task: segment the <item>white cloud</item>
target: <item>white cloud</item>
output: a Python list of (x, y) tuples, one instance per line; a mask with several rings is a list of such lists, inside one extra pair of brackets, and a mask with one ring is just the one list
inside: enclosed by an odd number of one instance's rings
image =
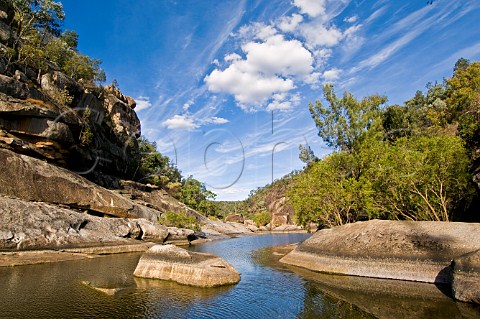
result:
[(358, 16), (357, 15), (353, 15), (355, 16), (348, 17), (344, 19), (344, 22), (350, 23), (354, 23), (358, 20)]
[(239, 69), (235, 62), (226, 69), (222, 71), (218, 70), (214, 70), (211, 74), (206, 77), (205, 80), (210, 91), (218, 93), (226, 92), (234, 95), (236, 100), (243, 104), (260, 104), (266, 100), (275, 92), (283, 92), (288, 91), (294, 88), (293, 80), (288, 79), (284, 79), (274, 76), (267, 77), (257, 73), (246, 72)]
[(287, 40), (281, 35), (273, 35), (264, 42), (260, 43), (256, 42), (250, 42), (243, 46), (242, 50), (246, 53), (247, 57), (244, 63), (238, 64), (247, 71), (262, 73), (267, 75), (280, 74), (284, 76), (289, 75), (304, 75), (310, 73), (312, 70), (313, 59), (311, 53), (303, 47), (302, 43), (296, 40)]
[(330, 47), (336, 46), (343, 38), (344, 36), (341, 30), (338, 29), (334, 26), (328, 27), (323, 25), (321, 22), (315, 21), (316, 22), (309, 23), (302, 26), (300, 30), (301, 34), (305, 37), (309, 46), (314, 48), (323, 46)]
[(245, 56), (244, 60), (237, 54), (230, 54), (225, 57), (226, 62), (232, 62), (225, 70), (216, 69), (204, 78), (209, 90), (216, 93), (226, 93), (233, 94), (236, 100), (246, 109), (255, 110), (250, 105), (262, 105), (276, 93), (287, 92), (295, 88), (294, 78), (302, 79), (306, 77), (314, 70), (313, 66), (314, 60), (311, 53), (297, 40), (286, 40), (283, 35), (271, 32), (274, 28), (257, 24), (253, 27), (257, 32), (257, 39), (264, 39), (260, 42), (254, 41), (248, 42), (241, 47)]
[(283, 17), (279, 19), (278, 25), (277, 25), (280, 30), (284, 32), (293, 32), (303, 20), (303, 16), (299, 14), (292, 14), (292, 16), (287, 17)]
[(304, 82), (311, 85), (313, 89), (314, 88), (318, 88), (318, 85), (320, 81), (320, 76), (321, 78), (322, 74), (318, 72), (313, 72), (304, 78)]
[(312, 17), (316, 17), (322, 15), (324, 15), (326, 11), (325, 4), (325, 0), (294, 0), (294, 5), (298, 7), (299, 8), (301, 13), (306, 14)]
[(229, 120), (224, 118), (218, 117), (213, 117), (209, 119), (208, 118), (207, 123), (216, 124), (224, 124), (229, 123)]
[(229, 54), (224, 57), (224, 60), (227, 62), (241, 60), (241, 56), (235, 53), (231, 53), (233, 54)]
[(194, 120), (186, 115), (176, 115), (172, 118), (168, 119), (162, 123), (165, 126), (169, 129), (176, 129), (191, 130), (195, 129), (199, 127), (199, 125), (194, 122)]
[(289, 110), (299, 105), (301, 100), (300, 95), (297, 94), (288, 96), (288, 95), (284, 93), (281, 93), (273, 95), (273, 101), (271, 101), (267, 107), (267, 110), (271, 111), (276, 110), (284, 111)]
[(334, 81), (339, 79), (342, 72), (343, 71), (337, 68), (333, 68), (329, 70), (328, 70), (323, 73), (322, 77), (328, 82)]
[(151, 107), (152, 106), (152, 102), (151, 104), (149, 97), (140, 96), (136, 98), (135, 97), (136, 105), (135, 111), (138, 112), (146, 109)]

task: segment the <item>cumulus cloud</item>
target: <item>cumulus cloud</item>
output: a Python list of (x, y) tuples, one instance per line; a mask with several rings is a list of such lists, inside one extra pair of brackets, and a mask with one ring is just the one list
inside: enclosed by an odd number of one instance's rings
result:
[(284, 17), (280, 18), (280, 19), (277, 25), (280, 30), (284, 32), (293, 32), (303, 20), (303, 16), (299, 14), (292, 14), (292, 16)]
[(193, 119), (186, 115), (175, 115), (175, 116), (163, 122), (162, 124), (169, 129), (176, 129), (191, 130), (195, 129), (199, 127), (199, 125), (195, 123)]
[(215, 70), (204, 79), (210, 91), (217, 93), (227, 92), (234, 95), (235, 99), (239, 102), (245, 104), (260, 104), (270, 97), (273, 92), (282, 92), (291, 90), (294, 86), (292, 80), (288, 80), (273, 76), (267, 77), (257, 73), (247, 72), (234, 63), (224, 70)]
[(237, 54), (231, 54), (224, 57), (225, 61), (231, 64), (224, 70), (216, 69), (204, 78), (209, 90), (218, 93), (228, 93), (233, 95), (239, 104), (248, 104), (259, 105), (271, 98), (273, 94), (287, 92), (295, 88), (294, 79), (305, 77), (313, 71), (313, 56), (298, 40), (286, 40), (284, 36), (273, 32), (270, 26), (259, 29), (257, 25), (257, 39), (262, 41), (249, 41), (241, 47), (245, 58)]
[(298, 102), (297, 94), (305, 84), (315, 88), (320, 85), (322, 80), (333, 81), (340, 79), (341, 69), (323, 70), (332, 54), (333, 49), (345, 40), (349, 40), (348, 52), (356, 52), (363, 43), (363, 39), (357, 35), (362, 26), (354, 23), (359, 19), (356, 15), (345, 18), (345, 22), (351, 24), (344, 29), (339, 28), (332, 19), (342, 12), (346, 5), (346, 1), (339, 2), (327, 0), (294, 0), (293, 5), (299, 10), (290, 15), (281, 17), (269, 25), (262, 23), (254, 23), (241, 27), (237, 33), (233, 34), (239, 42), (241, 50), (224, 55), (224, 67), (217, 66), (213, 71), (204, 78), (207, 89), (214, 93), (225, 93), (233, 95), (238, 105), (246, 111), (256, 111), (264, 107), (268, 110), (282, 110), (294, 108)]
[(332, 69), (325, 71), (322, 76), (327, 82), (332, 82), (339, 79), (342, 72), (343, 71), (337, 68), (332, 68)]
[(327, 27), (320, 22), (316, 21), (311, 23), (303, 25), (300, 32), (306, 39), (309, 46), (314, 47), (331, 47), (335, 46), (343, 39), (344, 35), (341, 30), (340, 30), (334, 26)]
[(224, 57), (224, 59), (227, 63), (228, 62), (234, 61), (241, 60), (241, 56), (235, 53), (231, 53), (233, 54), (229, 54)]
[(301, 100), (300, 94), (290, 95), (283, 93), (273, 94), (272, 100), (267, 107), (268, 112), (269, 111), (277, 110), (284, 111), (289, 110), (299, 105)]
[(136, 105), (137, 103), (135, 110), (136, 111), (138, 112), (149, 108), (153, 105), (152, 104), (150, 101), (149, 97), (140, 96), (136, 98), (135, 97)]
[(294, 5), (297, 6), (300, 10), (300, 12), (308, 15), (312, 17), (316, 17), (322, 15), (324, 15), (326, 11), (325, 4), (325, 0), (294, 0)]
[(224, 124), (229, 123), (229, 120), (224, 118), (218, 117), (213, 117), (209, 119), (208, 118), (206, 122), (212, 124)]

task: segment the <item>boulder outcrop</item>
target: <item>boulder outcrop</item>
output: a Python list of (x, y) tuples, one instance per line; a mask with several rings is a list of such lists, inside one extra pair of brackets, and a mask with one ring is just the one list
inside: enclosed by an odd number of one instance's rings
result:
[(88, 172), (94, 169), (101, 172), (121, 176), (125, 174), (133, 154), (138, 151), (138, 144), (136, 140), (140, 135), (140, 122), (132, 107), (135, 103), (133, 99), (125, 96), (123, 101), (99, 88), (87, 89), (80, 83), (54, 69), (41, 76), (40, 84), (37, 84), (37, 72), (32, 70), (24, 74), (10, 65), (8, 69), (2, 58), (0, 60), (0, 130), (16, 141), (12, 143), (0, 142), (0, 147), (11, 149), (17, 152), (40, 158), (79, 172)]
[(232, 215), (228, 215), (225, 219), (226, 223), (227, 222), (244, 223), (244, 216), (241, 214), (230, 214)]
[(60, 204), (93, 212), (118, 217), (145, 218), (155, 222), (161, 214), (161, 212), (139, 205), (135, 204), (122, 196), (97, 185), (70, 171), (31, 157), (15, 153), (4, 149), (0, 149), (0, 185), (1, 183), (0, 194), (19, 198), (23, 200)]
[(235, 284), (240, 281), (240, 273), (231, 265), (222, 259), (214, 255), (210, 254), (191, 252), (181, 248), (171, 245), (159, 245), (151, 247), (141, 258), (133, 274), (138, 277), (174, 281), (180, 284), (202, 287), (212, 287)]
[(288, 203), (286, 197), (282, 197), (272, 201), (268, 206), (268, 211), (272, 214), (272, 218), (271, 223), (272, 227), (276, 227), (288, 225), (292, 225), (292, 217), (294, 213), (293, 207)]
[(87, 214), (45, 203), (37, 202), (29, 202), (17, 199), (0, 196), (0, 249), (15, 249), (64, 248), (77, 246), (133, 244), (143, 239), (163, 242), (169, 233), (166, 227), (146, 220), (114, 218), (104, 218), (93, 216)]
[(349, 275), (417, 281), (433, 283), (450, 283), (450, 264), (453, 259), (480, 248), (480, 224), (437, 222), (419, 222), (374, 220), (366, 222), (359, 222), (329, 229), (320, 230), (310, 238), (301, 244), (293, 251), (280, 260), (285, 263), (302, 267), (316, 271)]
[(29, 93), (28, 86), (25, 84), (12, 77), (5, 76), (0, 74), (0, 92), (10, 96), (14, 98), (16, 98), (24, 100), (27, 98)]

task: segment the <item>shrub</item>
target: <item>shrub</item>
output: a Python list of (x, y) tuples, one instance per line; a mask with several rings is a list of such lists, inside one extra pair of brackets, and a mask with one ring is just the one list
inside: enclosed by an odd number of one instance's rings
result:
[(192, 229), (196, 231), (200, 231), (200, 226), (195, 217), (187, 214), (186, 212), (175, 213), (170, 211), (166, 211), (158, 220), (159, 223), (168, 227), (172, 227)]
[(256, 223), (257, 227), (264, 226), (271, 222), (271, 216), (269, 212), (265, 211), (258, 213), (253, 217), (253, 221)]

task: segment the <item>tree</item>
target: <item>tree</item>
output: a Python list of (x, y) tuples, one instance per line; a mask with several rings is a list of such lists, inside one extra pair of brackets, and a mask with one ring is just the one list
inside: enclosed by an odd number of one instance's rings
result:
[[(190, 207), (194, 209), (199, 209), (201, 203), (207, 200), (216, 198), (216, 194), (206, 189), (205, 184), (202, 183), (195, 179), (191, 175), (187, 179), (183, 180), (181, 191), (180, 200), (184, 203)], [(203, 203), (201, 207), (206, 208), (206, 203)]]
[(77, 51), (78, 41), (79, 35), (74, 31), (70, 30), (66, 30), (61, 34), (62, 35), (58, 38), (67, 44), (68, 48), (72, 50)]
[(317, 161), (318, 159), (315, 155), (313, 151), (308, 144), (304, 146), (305, 145), (300, 144), (299, 147), (299, 152), (300, 150), (299, 156), (300, 160), (306, 164), (307, 164), (307, 166), (311, 163)]
[(305, 226), (312, 222), (330, 227), (352, 222), (357, 221), (362, 216), (373, 217), (377, 217), (374, 213), (372, 197), (373, 191), (371, 188), (371, 184), (367, 179), (354, 177), (351, 172), (355, 169), (355, 158), (352, 153), (341, 151), (330, 154), (322, 160), (314, 163), (306, 170), (294, 178), (293, 185), (288, 192), (287, 196), (295, 211), (297, 220), (301, 225)]
[(396, 140), (394, 144), (377, 141), (371, 141), (363, 147), (358, 157), (362, 170), (362, 178), (369, 181), (375, 194), (373, 198), (373, 207), (378, 216), (397, 219), (447, 221), (451, 220), (454, 213), (463, 210), (473, 194), (473, 187), (468, 172), (469, 160), (461, 138), (454, 136), (439, 135), (435, 136), (403, 137)]
[(171, 184), (179, 183), (181, 179), (180, 171), (172, 164), (167, 156), (164, 156), (156, 150), (156, 143), (149, 141), (143, 136), (138, 139), (139, 151), (135, 159), (132, 161), (136, 167), (135, 167), (132, 178), (139, 181), (151, 183), (155, 185), (165, 187), (170, 184), (170, 188), (175, 186)]
[(12, 4), (15, 12), (15, 16), (14, 20), (16, 24), (16, 39), (14, 45), (14, 49), (18, 49), (21, 41), (26, 39), (28, 43), (28, 37), (34, 32), (38, 31), (42, 40), (44, 40), (49, 34), (59, 36), (61, 32), (61, 25), (65, 17), (62, 4), (58, 2), (50, 0), (13, 0)]
[(447, 97), (446, 101), (449, 108), (450, 122), (458, 122), (458, 134), (466, 141), (467, 145), (471, 150), (480, 147), (480, 62), (469, 63), (464, 59), (457, 62), (453, 76), (447, 80)]
[(351, 93), (345, 92), (342, 98), (337, 97), (331, 84), (328, 84), (323, 87), (324, 97), (330, 105), (325, 108), (318, 99), (315, 104), (309, 103), (309, 109), (311, 114), (319, 131), (318, 135), (330, 146), (338, 150), (350, 151), (353, 150), (358, 142), (365, 138), (367, 132), (374, 126), (379, 124), (380, 106), (386, 102), (387, 98), (383, 96), (375, 95), (370, 96), (358, 101)]
[(67, 75), (74, 79), (78, 80), (82, 80), (85, 82), (105, 82), (106, 78), (104, 71), (100, 68), (101, 60), (96, 59), (92, 59), (87, 56), (79, 54), (75, 54), (65, 61), (65, 65), (62, 69)]

